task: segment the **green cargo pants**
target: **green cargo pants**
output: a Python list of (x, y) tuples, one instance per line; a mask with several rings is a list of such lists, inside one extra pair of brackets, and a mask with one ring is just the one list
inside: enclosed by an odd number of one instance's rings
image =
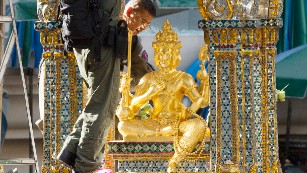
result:
[(106, 137), (110, 126), (112, 124), (119, 98), (120, 63), (119, 59), (114, 57), (113, 54), (112, 48), (105, 48), (103, 47), (101, 51), (101, 62), (95, 62), (94, 59), (95, 56), (92, 50), (86, 49), (75, 49), (74, 51), (80, 72), (86, 83), (88, 88), (88, 101), (80, 116), (78, 118), (72, 131), (64, 142), (63, 148), (71, 152), (76, 154), (77, 158), (76, 157), (75, 170), (79, 173), (88, 173), (96, 170), (100, 166), (102, 158), (102, 149), (106, 141)]

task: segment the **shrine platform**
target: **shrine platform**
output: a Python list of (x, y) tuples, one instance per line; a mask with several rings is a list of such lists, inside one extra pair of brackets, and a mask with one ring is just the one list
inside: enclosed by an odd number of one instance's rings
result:
[[(126, 172), (159, 173), (163, 173), (167, 171), (168, 163), (174, 152), (173, 142), (133, 142), (113, 141), (109, 141), (107, 145), (108, 154), (115, 163), (115, 172)], [(210, 142), (206, 142), (203, 150), (200, 155), (196, 156), (190, 156), (185, 160), (180, 163), (177, 168), (179, 173), (202, 172), (208, 172), (209, 165), (210, 147)]]

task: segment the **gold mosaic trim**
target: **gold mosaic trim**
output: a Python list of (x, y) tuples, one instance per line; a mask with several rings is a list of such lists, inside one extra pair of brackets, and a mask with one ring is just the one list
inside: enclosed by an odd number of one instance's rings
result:
[[(252, 147), (253, 148), (251, 152), (252, 154), (253, 163), (252, 164), (250, 168), (249, 168), (251, 173), (256, 173), (258, 168), (258, 166), (255, 161), (256, 157), (255, 150), (256, 152), (256, 143), (254, 140)], [(253, 53), (252, 57), (249, 58), (251, 58), (250, 67), (250, 76), (252, 76), (253, 72), (255, 59), (259, 59), (260, 51), (258, 50), (254, 50)], [(252, 115), (252, 120), (255, 122), (255, 111), (258, 111), (256, 110), (254, 110), (254, 99), (251, 99), (251, 106), (252, 104), (251, 110), (253, 114)], [(255, 139), (256, 138), (255, 133), (256, 130), (255, 123), (252, 123), (251, 122), (252, 134), (251, 133), (253, 139)], [(254, 98), (254, 88), (251, 88), (251, 98)], [(254, 86), (254, 81), (252, 78), (251, 81), (252, 86)], [(260, 60), (259, 61), (260, 63)]]
[(228, 78), (230, 79), (230, 101), (231, 101), (230, 105), (231, 109), (232, 137), (232, 161), (237, 164), (239, 164), (240, 157), (239, 142), (240, 144), (239, 131), (238, 114), (237, 105), (238, 107), (237, 96), (237, 84), (236, 65), (236, 52), (234, 52), (235, 56), (231, 57), (228, 58), (229, 68), (229, 75), (233, 77)]
[[(105, 166), (104, 166), (105, 168), (115, 170), (115, 165), (113, 164), (114, 162), (113, 158), (115, 158), (115, 157), (108, 154), (109, 146), (110, 145), (105, 145), (104, 153), (105, 159)], [(113, 128), (117, 127), (115, 125), (111, 127), (108, 132), (107, 139), (106, 138), (107, 143), (112, 140), (114, 140), (115, 129)], [(118, 158), (122, 158), (120, 155)]]
[(77, 68), (76, 64), (76, 60), (74, 55), (73, 52), (68, 52), (68, 60), (69, 76), (68, 78), (69, 82), (70, 100), (70, 120), (71, 130), (73, 129), (73, 125), (74, 125), (79, 115), (78, 109), (78, 105), (77, 86), (77, 73), (76, 68)]
[[(267, 85), (268, 87), (267, 70), (267, 51), (265, 47), (262, 47), (261, 52), (262, 50), (260, 65), (261, 63), (261, 69), (262, 77), (261, 88), (262, 98), (261, 100), (262, 104), (261, 108), (262, 120), (262, 163), (263, 161), (262, 169), (264, 170), (268, 170), (268, 147), (267, 143), (268, 139), (268, 122), (267, 124), (268, 118), (268, 100), (267, 102), (268, 96), (268, 90)], [(262, 33), (263, 38), (262, 39), (262, 44), (265, 45), (268, 40), (268, 32), (266, 28), (264, 28)]]
[(270, 0), (269, 2), (270, 4), (269, 13), (268, 15), (270, 19), (276, 18), (278, 17), (280, 5), (279, 4), (279, 0)]
[[(278, 134), (277, 117), (277, 108), (273, 105), (277, 105), (276, 103), (276, 99), (273, 99), (271, 103), (271, 106), (273, 106), (271, 109), (274, 109), (273, 121), (274, 125), (274, 136), (273, 141), (270, 142), (274, 144), (274, 152), (273, 150), (274, 160), (273, 164), (271, 167), (271, 171), (274, 172), (278, 172), (280, 164), (279, 163), (279, 156), (278, 138)], [(272, 90), (275, 91), (276, 91), (276, 80), (275, 61), (275, 57), (277, 53), (277, 49), (275, 48), (269, 50), (269, 56), (271, 56), (272, 72), (272, 77), (271, 81), (272, 85)], [(274, 96), (273, 98), (275, 98)]]
[[(256, 144), (254, 138), (255, 140), (255, 123), (251, 123), (251, 135), (253, 140), (252, 147), (253, 148), (251, 152), (253, 163), (252, 163), (250, 168), (247, 169), (249, 169), (251, 173), (256, 173), (257, 169), (252, 169), (254, 168), (252, 167), (257, 168), (255, 162), (255, 148)], [(250, 81), (250, 83), (252, 87), (250, 89), (250, 96), (251, 114), (250, 116), (253, 122), (255, 122), (254, 106), (254, 99), (253, 101), (254, 95), (254, 87), (253, 89), (254, 84), (253, 80), (254, 78), (252, 77)], [(248, 57), (250, 58), (250, 61), (249, 66), (250, 64), (249, 71), (249, 76), (253, 76), (253, 75), (254, 57), (258, 57), (259, 55), (259, 51), (257, 50), (253, 50), (252, 56)]]

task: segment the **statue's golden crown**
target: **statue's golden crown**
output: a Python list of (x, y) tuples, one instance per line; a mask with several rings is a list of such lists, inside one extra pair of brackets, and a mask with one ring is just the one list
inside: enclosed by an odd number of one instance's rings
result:
[(172, 27), (169, 22), (167, 18), (165, 21), (165, 22), (162, 27), (162, 31), (159, 31), (156, 35), (156, 41), (152, 43), (153, 47), (153, 48), (157, 48), (166, 47), (180, 49), (182, 45), (183, 44), (179, 41), (178, 40), (178, 36), (176, 32), (172, 29)]

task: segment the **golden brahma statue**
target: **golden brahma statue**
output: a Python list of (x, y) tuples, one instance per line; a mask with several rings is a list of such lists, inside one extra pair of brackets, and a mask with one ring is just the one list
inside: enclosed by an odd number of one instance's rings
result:
[[(149, 139), (156, 141), (162, 140), (170, 136), (174, 141), (174, 145), (175, 153), (170, 160), (168, 168), (168, 172), (176, 172), (176, 167), (180, 161), (190, 154), (196, 152), (192, 150), (197, 147), (199, 152), (204, 144), (206, 128), (206, 121), (195, 113), (198, 109), (209, 105), (209, 90), (208, 77), (204, 68), (201, 74), (197, 75), (202, 77), (203, 87), (199, 87), (192, 76), (184, 72), (175, 70), (181, 60), (180, 51), (182, 44), (178, 39), (178, 35), (172, 28), (167, 19), (162, 27), (163, 31), (159, 31), (156, 35), (156, 42), (153, 42), (154, 54), (154, 58), (156, 65), (159, 69), (147, 74), (143, 77), (135, 88), (135, 95), (123, 91), (127, 89), (130, 82), (129, 76), (122, 76), (121, 89), (123, 96), (117, 111), (117, 115), (120, 121), (118, 125), (118, 129), (125, 141), (145, 141)], [(142, 106), (149, 103), (153, 106), (153, 110), (149, 117), (144, 119), (137, 116)], [(189, 98), (192, 102), (189, 107), (185, 106), (182, 101), (185, 96)], [(200, 145), (198, 141), (202, 141)]]

